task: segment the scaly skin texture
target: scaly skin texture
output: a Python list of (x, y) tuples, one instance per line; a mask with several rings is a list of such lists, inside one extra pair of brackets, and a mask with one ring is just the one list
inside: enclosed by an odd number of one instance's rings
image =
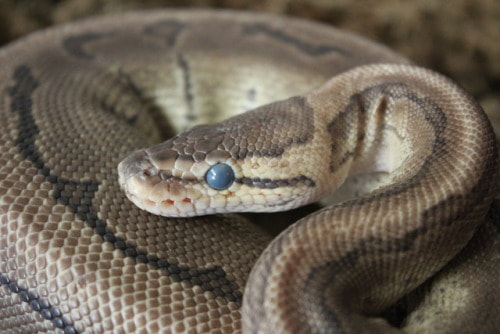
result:
[[(402, 65), (408, 61), (380, 46), (344, 32), (302, 21), (262, 15), (203, 11), (158, 11), (97, 18), (40, 32), (0, 49), (0, 307), (0, 329), (10, 332), (209, 332), (343, 332), (434, 331), (454, 333), (458, 330), (488, 333), (499, 327), (498, 306), (498, 201), (490, 206), (496, 184), (497, 154), (491, 129), (479, 106), (454, 84), (430, 71)], [(273, 241), (248, 221), (235, 215), (215, 215), (189, 218), (161, 217), (140, 209), (131, 202), (156, 213), (182, 216), (240, 210), (283, 210), (309, 202), (341, 184), (348, 175), (373, 171), (382, 175), (377, 182), (363, 188), (363, 197), (325, 208), (294, 224)], [(207, 167), (222, 160), (234, 167), (237, 181), (222, 194), (203, 184)], [(253, 108), (257, 110), (214, 125), (193, 128), (156, 147), (152, 145), (195, 124), (219, 121)]]

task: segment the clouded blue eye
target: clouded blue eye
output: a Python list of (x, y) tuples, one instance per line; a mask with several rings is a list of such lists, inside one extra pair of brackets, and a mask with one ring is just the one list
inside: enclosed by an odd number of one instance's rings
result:
[(224, 163), (218, 163), (220, 164), (213, 165), (207, 172), (205, 176), (206, 181), (209, 186), (217, 190), (221, 190), (226, 189), (234, 182), (235, 178), (233, 169), (228, 165)]

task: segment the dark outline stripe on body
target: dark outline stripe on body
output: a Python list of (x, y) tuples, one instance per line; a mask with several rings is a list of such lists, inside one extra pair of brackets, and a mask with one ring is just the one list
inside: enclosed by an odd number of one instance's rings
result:
[[(425, 118), (433, 128), (436, 137), (433, 142), (432, 150), (418, 172), (403, 183), (378, 194), (368, 194), (362, 197), (319, 210), (307, 216), (307, 220), (329, 211), (348, 206), (358, 206), (366, 204), (384, 197), (391, 197), (417, 186), (424, 173), (430, 168), (430, 164), (436, 155), (446, 153), (446, 143), (443, 133), (447, 123), (446, 115), (440, 107), (427, 97), (422, 98), (418, 96), (404, 83), (397, 82), (393, 83), (385, 83), (367, 88), (351, 97), (350, 102), (341, 113), (329, 123), (328, 127), (332, 128), (335, 121), (344, 118), (345, 114), (356, 111), (366, 113), (365, 103), (359, 104), (367, 97), (363, 95), (375, 92), (379, 94), (384, 94), (393, 98), (406, 98), (418, 105)], [(409, 250), (417, 238), (428, 230), (441, 208), (448, 207), (453, 203), (457, 210), (443, 225), (449, 225), (471, 213), (469, 207), (476, 207), (484, 201), (484, 197), (474, 196), (479, 192), (487, 193), (486, 187), (494, 188), (494, 186), (486, 184), (485, 180), (491, 177), (490, 173), (496, 162), (493, 158), (484, 167), (483, 172), (475, 187), (469, 192), (473, 198), (466, 198), (461, 195), (451, 196), (427, 210), (423, 215), (424, 224), (394, 241), (394, 247), (386, 252), (399, 252)], [(376, 246), (384, 243), (385, 241), (372, 238), (367, 238), (360, 241), (361, 246), (347, 252), (339, 259), (327, 262), (312, 269), (304, 282), (304, 286), (314, 286), (323, 285), (317, 291), (325, 291), (326, 287), (334, 278), (334, 274), (324, 278), (320, 282), (310, 283), (317, 277), (322, 276), (315, 273), (328, 272), (335, 272), (334, 268), (338, 266), (356, 265), (361, 257), (367, 254), (367, 250)], [(281, 253), (282, 243), (291, 232), (305, 223), (306, 219), (302, 219), (294, 224), (294, 229), (290, 228), (281, 233), (279, 237), (273, 241), (273, 247), (266, 250), (266, 254), (261, 256), (261, 261), (266, 261), (266, 271), (271, 272), (277, 254)], [(336, 315), (326, 304), (319, 303), (314, 306), (324, 311), (325, 323), (330, 322), (340, 334), (346, 332)], [(394, 88), (401, 88), (406, 92), (398, 94), (389, 92)], [(251, 316), (254, 322), (259, 322), (262, 315)], [(253, 304), (253, 309), (262, 309), (262, 304)], [(267, 282), (262, 284), (261, 289), (266, 289)], [(346, 155), (353, 155), (355, 151), (349, 151)], [(325, 303), (325, 298), (318, 299)], [(360, 110), (353, 106), (361, 106)], [(342, 160), (348, 160), (345, 156)], [(472, 205), (466, 205), (467, 201)], [(263, 290), (259, 294), (264, 295)]]
[[(237, 284), (228, 279), (224, 270), (219, 266), (214, 266), (210, 268), (195, 268), (174, 264), (153, 254), (149, 254), (138, 249), (123, 239), (115, 235), (108, 227), (106, 221), (99, 219), (96, 210), (91, 204), (99, 185), (99, 181), (95, 180), (75, 181), (54, 175), (44, 162), (36, 149), (35, 142), (39, 129), (32, 114), (32, 94), (40, 84), (33, 76), (30, 68), (26, 65), (19, 65), (14, 71), (13, 75), (14, 85), (8, 88), (8, 93), (11, 99), (10, 109), (19, 116), (19, 133), (16, 143), (22, 155), (36, 167), (39, 174), (43, 175), (47, 181), (54, 185), (54, 190), (51, 195), (57, 202), (66, 206), (80, 219), (106, 242), (110, 242), (113, 246), (138, 263), (144, 263), (158, 269), (175, 282), (184, 281), (188, 282), (227, 300), (241, 306), (242, 295)], [(213, 281), (217, 282), (216, 286), (211, 285)], [(80, 194), (78, 198), (75, 194)]]
[(317, 45), (307, 42), (278, 29), (266, 25), (261, 23), (255, 23), (253, 24), (246, 24), (243, 28), (243, 32), (248, 35), (262, 34), (279, 41), (290, 45), (311, 56), (320, 56), (331, 53), (337, 53), (345, 57), (351, 56), (349, 52), (346, 50), (337, 46), (325, 45)]
[(194, 112), (194, 108), (193, 101), (194, 103), (194, 98), (192, 90), (192, 84), (190, 68), (189, 62), (186, 59), (182, 54), (177, 54), (177, 63), (182, 72), (183, 82), (184, 97), (187, 107), (187, 112), (185, 116), (187, 121), (192, 122), (196, 120), (196, 117)]
[(180, 21), (172, 19), (164, 19), (148, 24), (144, 27), (143, 32), (144, 34), (153, 36), (158, 37), (164, 37), (169, 47), (173, 47), (177, 42), (178, 37), (185, 27), (184, 23)]
[(6, 275), (0, 273), (0, 286), (3, 286), (12, 293), (17, 294), (22, 301), (29, 304), (32, 310), (41, 314), (44, 319), (52, 322), (56, 328), (62, 329), (65, 334), (77, 334), (78, 332), (74, 326), (70, 318), (63, 314), (59, 308), (51, 305), (49, 301), (45, 298), (40, 298), (37, 293), (31, 291), (21, 286), (14, 280), (9, 279)]
[[(12, 293), (18, 295), (22, 302), (28, 303), (33, 311), (40, 313), (44, 319), (52, 322), (55, 327), (64, 331), (64, 334), (77, 334), (78, 332), (75, 328), (71, 320), (68, 316), (62, 314), (61, 310), (57, 307), (52, 306), (48, 300), (48, 299), (39, 297), (37, 294), (21, 286), (14, 280), (9, 279), (6, 275), (0, 273), (0, 287), (3, 286)], [(29, 327), (29, 324), (25, 325)]]
[(92, 60), (96, 57), (94, 55), (89, 53), (84, 49), (84, 45), (89, 42), (98, 40), (107, 36), (110, 34), (102, 33), (98, 33), (88, 32), (86, 33), (78, 34), (69, 36), (63, 39), (61, 44), (63, 49), (69, 53), (74, 57), (86, 60)]
[[(375, 195), (368, 195), (359, 199), (356, 199), (313, 213), (315, 215), (341, 207), (366, 204), (384, 197), (391, 197), (397, 195), (417, 186), (424, 175), (429, 169), (432, 162), (438, 154), (446, 154), (446, 141), (443, 134), (447, 124), (446, 115), (440, 107), (427, 97), (420, 97), (405, 84), (396, 82), (397, 83), (386, 83), (368, 88), (351, 97), (351, 102), (342, 113), (357, 111), (364, 113), (369, 107), (358, 110), (352, 107), (360, 99), (366, 98), (366, 94), (382, 94), (393, 99), (406, 98), (419, 106), (419, 111), (423, 113), (424, 117), (434, 130), (435, 138), (432, 144), (432, 151), (427, 157), (417, 173), (402, 184)], [(385, 251), (389, 253), (409, 251), (418, 237), (426, 233), (438, 215), (440, 208), (453, 206), (458, 209), (442, 225), (449, 225), (456, 221), (464, 218), (472, 212), (467, 208), (476, 207), (483, 201), (483, 197), (466, 198), (462, 195), (450, 196), (434, 206), (423, 213), (423, 225), (409, 232), (391, 243), (396, 246)], [(356, 265), (361, 257), (367, 254), (370, 249), (377, 248), (380, 253), (383, 249), (376, 246), (383, 244), (387, 241), (368, 238), (360, 241), (360, 246), (348, 252), (339, 259), (325, 263), (312, 269), (304, 283), (307, 287), (315, 277), (322, 276), (315, 274), (323, 272), (335, 273), (335, 267), (348, 265), (352, 266)], [(486, 189), (478, 189), (479, 186), (485, 187), (484, 180), (488, 178), (492, 166), (485, 166), (483, 173), (476, 185), (469, 193), (473, 195), (480, 191), (484, 193)], [(330, 319), (336, 319), (332, 310), (326, 304), (315, 304), (317, 309), (321, 309), (327, 312), (326, 317)], [(324, 289), (333, 279), (335, 274), (322, 279)], [(339, 326), (339, 332), (345, 332), (338, 320), (335, 324)], [(393, 89), (400, 89), (404, 92), (399, 93), (393, 92)], [(324, 298), (320, 299), (325, 302)], [(300, 225), (300, 222), (295, 225)]]

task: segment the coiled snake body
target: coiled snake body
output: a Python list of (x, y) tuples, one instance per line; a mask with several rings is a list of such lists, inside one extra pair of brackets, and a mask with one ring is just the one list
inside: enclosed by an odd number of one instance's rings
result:
[[(499, 204), (494, 198), (498, 165), (494, 134), (480, 107), (459, 87), (436, 73), (406, 64), (406, 60), (378, 45), (341, 31), (298, 20), (253, 14), (201, 11), (156, 11), (92, 19), (36, 33), (0, 50), (0, 329), (6, 332), (182, 332), (310, 332), (362, 333), (385, 332), (493, 333), (499, 326), (498, 242)], [(332, 204), (294, 223), (267, 246), (271, 239), (247, 220), (235, 215), (204, 215), (234, 211), (280, 211), (315, 201), (342, 184), (347, 177), (357, 197)], [(195, 123), (223, 122), (191, 129), (159, 145), (149, 147)], [(153, 216), (132, 203), (144, 209), (170, 217)], [(162, 131), (166, 119), (173, 121)]]

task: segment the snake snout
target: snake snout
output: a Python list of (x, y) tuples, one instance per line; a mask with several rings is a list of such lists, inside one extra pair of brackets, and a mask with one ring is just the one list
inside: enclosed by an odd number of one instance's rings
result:
[(123, 160), (122, 160), (118, 166), (118, 170), (119, 176), (121, 180), (127, 180), (131, 177), (136, 176), (140, 174), (147, 176), (152, 176), (156, 173), (156, 169), (150, 160), (146, 151), (144, 150), (139, 150), (130, 154)]
[(125, 192), (129, 198), (140, 195), (141, 189), (145, 189), (152, 184), (159, 181), (158, 171), (157, 170), (150, 160), (146, 150), (139, 150), (132, 153), (122, 160), (118, 166), (119, 182), (120, 186)]
[(132, 153), (123, 160), (118, 166), (119, 180), (120, 186), (124, 191), (129, 200), (139, 207), (155, 214), (169, 216), (180, 216), (193, 215), (194, 210), (193, 205), (194, 199), (199, 197), (199, 194), (195, 191), (188, 192), (178, 179), (163, 170), (158, 169), (153, 161), (154, 157), (146, 150), (139, 150)]

